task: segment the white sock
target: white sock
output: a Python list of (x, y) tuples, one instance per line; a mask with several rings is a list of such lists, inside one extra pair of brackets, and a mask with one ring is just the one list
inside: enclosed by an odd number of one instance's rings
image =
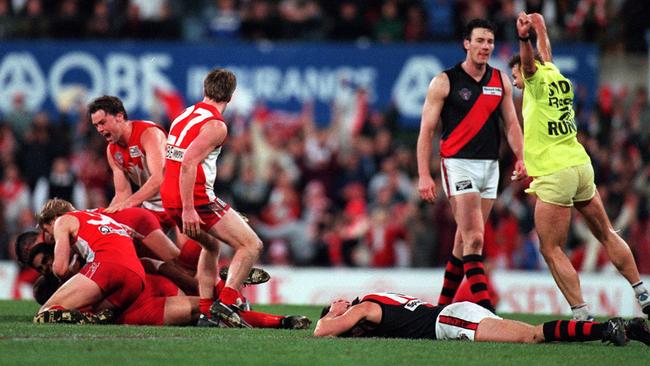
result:
[(648, 291), (645, 286), (644, 287), (643, 281), (639, 281), (639, 282), (632, 285), (632, 287), (637, 297), (642, 294), (645, 293), (649, 292)]
[(581, 321), (585, 321), (590, 318), (589, 309), (588, 303), (584, 303), (579, 305), (573, 306), (571, 308), (573, 315), (573, 319), (576, 320)]

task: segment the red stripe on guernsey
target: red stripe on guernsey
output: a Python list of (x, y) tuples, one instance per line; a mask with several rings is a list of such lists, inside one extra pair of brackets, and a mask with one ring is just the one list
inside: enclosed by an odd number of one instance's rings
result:
[(570, 321), (568, 325), (568, 333), (569, 337), (575, 337), (576, 333), (576, 329), (577, 323), (576, 321)]
[(387, 296), (383, 296), (378, 294), (370, 294), (363, 297), (362, 301), (369, 300), (374, 300), (384, 304), (391, 305), (403, 305), (406, 301), (401, 302), (397, 300)]
[(594, 323), (595, 322), (585, 322), (583, 326), (583, 334), (584, 336), (588, 336), (591, 335), (591, 330)]
[(438, 320), (440, 323), (471, 330), (476, 330), (478, 326), (478, 323), (471, 322), (466, 320), (454, 317), (448, 316), (440, 315)]
[[(440, 142), (440, 152), (442, 157), (450, 157), (454, 155), (476, 136), (488, 120), (490, 116), (500, 104), (502, 96), (498, 95), (489, 95), (481, 93), (470, 110), (460, 123), (455, 127), (448, 137)], [(485, 86), (490, 87), (502, 87), (500, 77), (500, 73), (495, 69), (492, 73), (490, 80)]]
[(561, 321), (557, 321), (559, 322), (556, 322), (556, 326), (554, 330), (554, 335), (555, 339), (560, 339), (561, 337), (560, 331), (560, 327)]
[(448, 195), (451, 196), (451, 193), (448, 174), (444, 159), (445, 158), (441, 159), (441, 163), (444, 177), (443, 180), (446, 186)]

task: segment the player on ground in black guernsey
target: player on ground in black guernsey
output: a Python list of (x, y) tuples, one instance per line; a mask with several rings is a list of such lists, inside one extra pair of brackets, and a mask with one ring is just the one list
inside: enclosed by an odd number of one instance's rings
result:
[(599, 340), (623, 346), (631, 339), (650, 345), (650, 331), (645, 320), (641, 318), (626, 320), (619, 318), (612, 318), (603, 323), (587, 321), (557, 320), (534, 326), (519, 321), (504, 319), (476, 304), (468, 302), (460, 302), (449, 305), (435, 306), (414, 297), (393, 293), (372, 293), (351, 302), (346, 300), (337, 300), (324, 309), (314, 331), (314, 336), (369, 337), (446, 340), (467, 340), (481, 342), (537, 343), (550, 342), (579, 342)]
[(512, 179), (522, 179), (527, 176), (523, 161), (523, 139), (512, 98), (512, 85), (507, 75), (487, 64), (494, 47), (494, 29), (490, 21), (475, 19), (467, 23), (463, 44), (467, 54), (464, 61), (438, 75), (431, 81), (423, 107), (420, 131), (417, 143), (418, 190), (423, 200), (433, 203), (437, 195), (436, 185), (431, 175), (430, 160), (432, 156), (434, 133), (440, 119), (442, 127), (440, 142), (441, 176), (443, 188), (450, 201), (457, 227), (452, 254), (446, 267), (442, 291), (438, 303), (443, 305), (451, 303), (462, 279), (466, 275), (476, 302), (494, 311), (488, 292), (482, 257), (484, 226), (496, 198), (499, 179), (499, 122), (503, 119), (505, 134), (516, 159)]

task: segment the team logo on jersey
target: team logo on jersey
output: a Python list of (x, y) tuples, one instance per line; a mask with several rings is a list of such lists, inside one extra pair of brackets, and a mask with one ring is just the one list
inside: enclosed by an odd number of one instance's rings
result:
[(129, 149), (129, 155), (131, 158), (135, 158), (143, 156), (138, 146), (130, 146)]
[(472, 93), (469, 89), (465, 88), (461, 88), (463, 89), (459, 90), (459, 95), (463, 100), (468, 101), (471, 97)]
[(488, 95), (501, 96), (502, 94), (502, 88), (500, 87), (498, 87), (482, 86), (483, 94)]
[(460, 181), (455, 183), (456, 192), (457, 191), (461, 191), (469, 189), (473, 188), (472, 187), (472, 182), (469, 180), (463, 180), (465, 181)]
[(408, 310), (413, 311), (418, 307), (426, 303), (421, 300), (417, 299), (414, 299), (409, 301), (404, 305), (404, 308)]
[(115, 160), (117, 160), (120, 165), (123, 165), (124, 163), (124, 158), (121, 152), (116, 152), (114, 155)]
[(113, 231), (110, 227), (103, 225), (98, 227), (99, 231), (104, 235), (106, 235), (112, 232)]

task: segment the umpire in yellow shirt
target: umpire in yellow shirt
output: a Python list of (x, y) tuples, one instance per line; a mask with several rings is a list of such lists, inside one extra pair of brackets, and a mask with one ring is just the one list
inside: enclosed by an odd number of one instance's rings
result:
[[(583, 299), (578, 275), (562, 248), (567, 239), (571, 217), (571, 207), (575, 206), (584, 217), (592, 233), (604, 246), (610, 259), (619, 271), (629, 282), (644, 313), (650, 314), (650, 296), (640, 277), (630, 248), (612, 227), (594, 183), (594, 173), (589, 156), (576, 137), (577, 129), (573, 107), (574, 92), (571, 82), (563, 76), (553, 63), (550, 44), (543, 17), (539, 14), (526, 14), (522, 12), (517, 18), (520, 52), (512, 58), (509, 64), (516, 88), (523, 89), (524, 149), (524, 160), (527, 172), (534, 179), (526, 192), (537, 195), (535, 210), (535, 225), (540, 241), (540, 250), (559, 288), (571, 307), (575, 320), (587, 320), (592, 317), (588, 306)], [(530, 40), (531, 30), (537, 34), (537, 54)]]

